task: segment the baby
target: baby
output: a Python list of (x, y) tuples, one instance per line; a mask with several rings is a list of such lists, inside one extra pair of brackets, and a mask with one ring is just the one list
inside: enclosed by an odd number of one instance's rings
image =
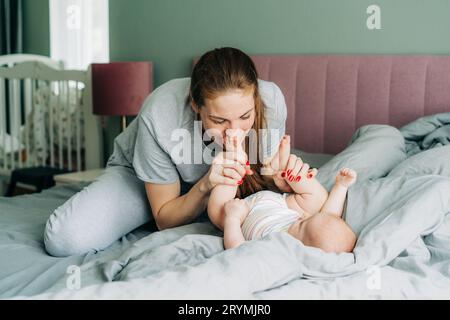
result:
[(356, 235), (342, 218), (348, 188), (357, 180), (357, 174), (354, 170), (347, 168), (342, 168), (336, 178), (336, 182), (329, 194), (315, 178), (317, 169), (309, 170), (309, 166), (297, 158), (297, 163), (292, 165), (282, 176), (294, 192), (281, 194), (269, 190), (260, 191), (243, 199), (235, 199), (237, 187), (222, 185), (217, 185), (211, 193), (208, 205), (208, 214), (212, 222), (224, 230), (224, 245), (226, 249), (237, 247), (246, 241), (259, 239), (273, 232), (286, 232), (306, 245), (319, 248), (326, 252), (352, 252), (356, 242)]

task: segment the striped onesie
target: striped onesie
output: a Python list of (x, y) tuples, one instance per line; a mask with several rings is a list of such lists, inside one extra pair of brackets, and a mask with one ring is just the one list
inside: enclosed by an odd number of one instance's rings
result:
[(275, 192), (264, 190), (251, 195), (245, 198), (250, 208), (250, 211), (242, 226), (242, 232), (244, 237), (247, 241), (260, 239), (273, 232), (287, 232), (291, 224), (303, 216), (296, 211), (287, 207), (286, 199), (287, 193), (281, 194)]

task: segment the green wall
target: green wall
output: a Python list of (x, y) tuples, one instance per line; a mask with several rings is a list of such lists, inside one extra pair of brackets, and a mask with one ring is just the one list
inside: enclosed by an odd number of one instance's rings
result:
[[(110, 14), (110, 61), (125, 61), (150, 60), (154, 62), (154, 81), (157, 86), (173, 78), (189, 75), (192, 58), (216, 47), (230, 46), (237, 47), (250, 54), (312, 54), (316, 53), (391, 54), (450, 54), (450, 0), (252, 0), (109, 0)], [(49, 23), (48, 0), (25, 0), (25, 49), (27, 53), (49, 54)], [(366, 8), (374, 3), (381, 7), (381, 30), (368, 30), (366, 26)], [(109, 118), (105, 135), (105, 156), (112, 152), (113, 140), (120, 130), (119, 119)]]
[(24, 53), (37, 54), (49, 56), (50, 54), (50, 50), (49, 5), (49, 0), (23, 0), (23, 7), (24, 35)]
[[(232, 46), (239, 48), (250, 54), (340, 53), (384, 53), (389, 54), (412, 53), (450, 53), (450, 0), (338, 0), (203, 0), (110, 0), (110, 48), (111, 60), (152, 60), (155, 64), (155, 84), (158, 85), (172, 78), (188, 75), (193, 57), (215, 47)], [(369, 31), (366, 26), (366, 8), (372, 4), (378, 4), (381, 8), (382, 30)]]
[[(230, 46), (237, 47), (250, 54), (312, 54), (316, 53), (393, 54), (450, 54), (450, 0), (306, 0), (110, 0), (110, 61), (137, 60), (150, 60), (154, 62), (154, 81), (157, 86), (173, 78), (189, 76), (192, 58), (216, 47)], [(381, 9), (381, 30), (368, 30), (366, 26), (367, 6), (377, 4)], [(119, 131), (118, 119), (109, 119), (107, 132), (106, 153), (112, 152), (112, 139)]]

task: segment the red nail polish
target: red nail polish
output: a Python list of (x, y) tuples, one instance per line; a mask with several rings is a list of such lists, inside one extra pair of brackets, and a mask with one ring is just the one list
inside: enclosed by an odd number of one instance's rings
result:
[(281, 174), (281, 177), (284, 178), (286, 177), (286, 172), (283, 171)]
[(287, 173), (287, 175), (291, 175), (290, 174), (292, 171), (293, 170), (288, 170)]
[(250, 164), (250, 163), (247, 159), (246, 165), (249, 166)]
[(312, 174), (308, 174), (307, 176), (309, 179), (312, 178), (313, 175)]
[(242, 185), (243, 181), (243, 179), (242, 179), (236, 183), (239, 185)]
[(301, 176), (297, 176), (296, 178), (296, 182), (299, 182), (301, 180)]
[(289, 178), (289, 180), (291, 183), (294, 179), (294, 176), (291, 175)]

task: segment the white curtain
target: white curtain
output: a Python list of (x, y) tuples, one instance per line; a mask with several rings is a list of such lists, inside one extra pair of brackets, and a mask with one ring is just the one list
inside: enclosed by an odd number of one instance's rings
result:
[(64, 62), (65, 69), (72, 69), (85, 70), (92, 63), (96, 62), (100, 63), (109, 61), (109, 25), (108, 0), (50, 0), (50, 22), (51, 44), (51, 58)]

